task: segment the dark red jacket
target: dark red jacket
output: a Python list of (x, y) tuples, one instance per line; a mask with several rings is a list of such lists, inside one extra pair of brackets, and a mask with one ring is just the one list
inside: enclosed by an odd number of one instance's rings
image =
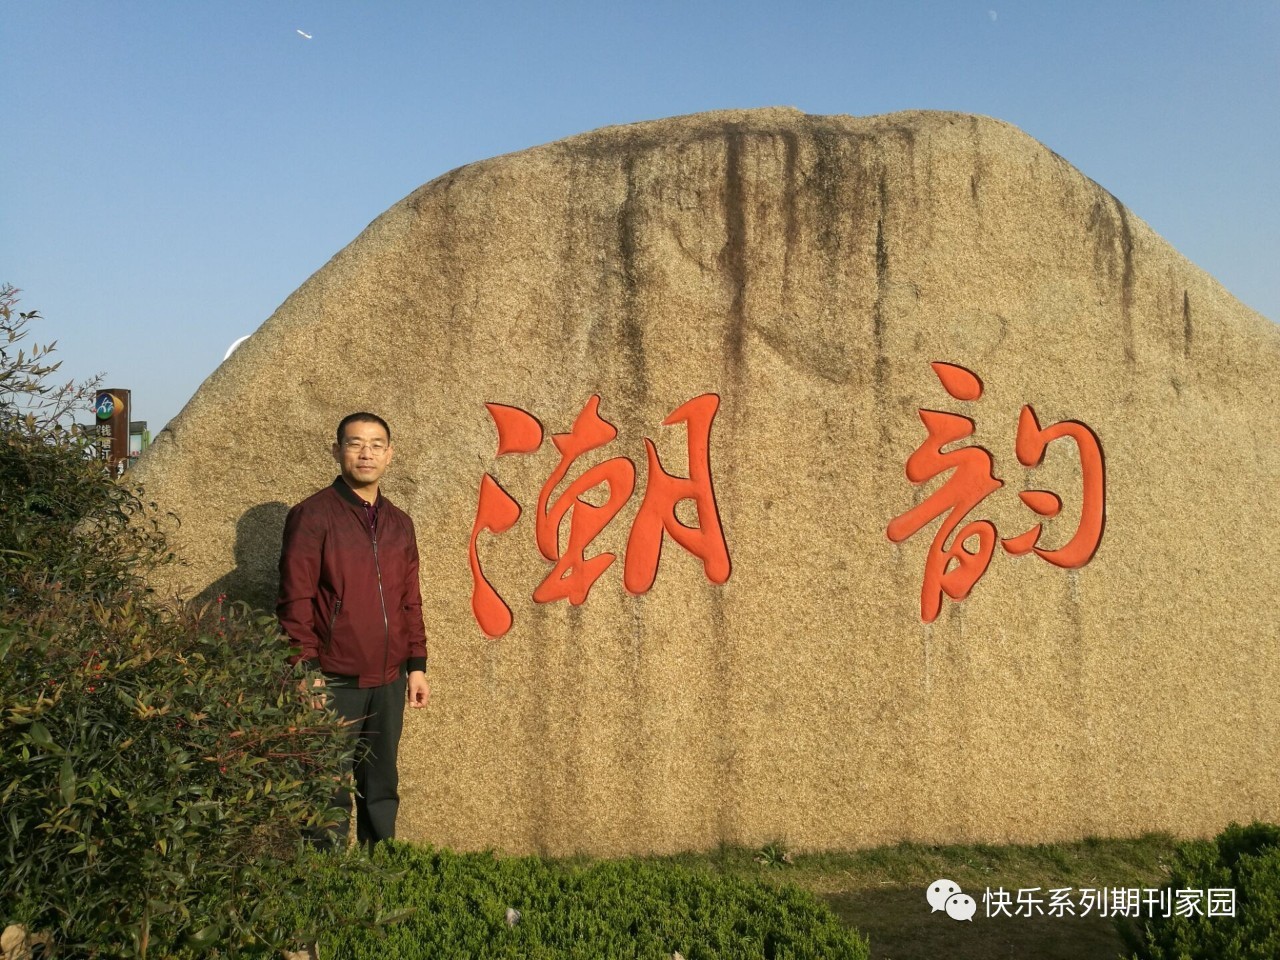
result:
[(276, 612), (282, 628), (300, 651), (293, 661), (305, 660), (329, 673), (357, 676), (359, 687), (375, 686), (394, 681), (402, 667), (425, 670), (427, 656), (421, 606), (418, 547), (412, 519), (383, 496), (378, 497), (376, 532), (370, 532), (361, 498), (339, 476), (332, 484), (293, 507), (286, 520), (280, 564), (280, 589)]

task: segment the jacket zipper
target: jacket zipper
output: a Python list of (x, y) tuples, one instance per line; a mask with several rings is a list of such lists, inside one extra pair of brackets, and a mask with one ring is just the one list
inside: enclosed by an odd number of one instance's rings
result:
[(371, 530), (370, 533), (372, 542), (380, 603), (384, 624), (384, 655), (381, 682), (385, 682), (389, 652), (389, 621), (385, 604), (385, 600), (378, 556), (376, 531)]

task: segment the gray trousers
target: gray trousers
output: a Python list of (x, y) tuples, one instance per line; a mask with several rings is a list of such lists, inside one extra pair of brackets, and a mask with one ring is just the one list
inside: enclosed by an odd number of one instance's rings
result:
[[(354, 686), (354, 678), (326, 675), (326, 694), (330, 705), (345, 721), (352, 721), (346, 729), (355, 744), (354, 757), (342, 771), (344, 784), (348, 773), (355, 773), (357, 842), (370, 849), (380, 841), (394, 837), (399, 802), (397, 758), (406, 701), (406, 679), (403, 673), (397, 680), (381, 686), (362, 689)], [(331, 804), (343, 813), (339, 826), (315, 839), (319, 844), (330, 843), (345, 847), (349, 833), (350, 793), (341, 787), (334, 792)]]

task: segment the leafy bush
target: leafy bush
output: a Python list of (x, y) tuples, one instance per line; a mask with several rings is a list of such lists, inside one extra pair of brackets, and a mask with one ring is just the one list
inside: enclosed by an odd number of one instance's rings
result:
[[(351, 871), (338, 859), (321, 862), (308, 889), (379, 914), (386, 926), (361, 925), (327, 929), (320, 937), (320, 955), (355, 960), (410, 960), (432, 957), (550, 960), (669, 959), (676, 951), (688, 960), (734, 960), (738, 958), (865, 960), (869, 955), (866, 943), (840, 923), (829, 908), (801, 889), (686, 868), (671, 863), (636, 860), (602, 861), (579, 867), (531, 858), (497, 858), (490, 854), (461, 854), (391, 842), (378, 847), (373, 859), (385, 872), (381, 875)], [(296, 900), (294, 926), (318, 926), (305, 901)]]
[(129, 523), (140, 514), (142, 503), (124, 487), (106, 481), (101, 463), (86, 457), (86, 440), (63, 421), (90, 404), (95, 383), (52, 385), (47, 381), (59, 366), (47, 361), (56, 344), (25, 346), (28, 325), (40, 316), (33, 311), (15, 315), (16, 289), (0, 285), (0, 561), (10, 597), (22, 592), (30, 582), (57, 583), (73, 591), (117, 590), (139, 584), (138, 567), (164, 559), (163, 540), (152, 525)]
[(60, 421), (90, 394), (91, 386), (47, 387), (49, 347), (20, 348), (34, 313), (14, 314), (15, 290), (0, 287), (0, 708), (0, 920), (51, 934), (60, 954), (125, 957), (204, 955), (215, 948), (240, 956), (264, 951), (291, 940), (278, 890), (294, 888), (310, 858), (298, 859), (303, 830), (322, 823), (346, 743), (335, 719), (301, 697), (275, 622), (242, 606), (165, 604), (148, 594), (142, 577), (151, 565), (170, 559), (152, 511), (86, 455), (86, 441)]
[(1243, 826), (1234, 823), (1211, 842), (1199, 841), (1180, 844), (1167, 886), (1173, 890), (1235, 889), (1235, 917), (1181, 916), (1149, 918), (1137, 926), (1127, 924), (1120, 927), (1121, 933), (1136, 960), (1273, 960), (1280, 955), (1280, 825), (1259, 823)]

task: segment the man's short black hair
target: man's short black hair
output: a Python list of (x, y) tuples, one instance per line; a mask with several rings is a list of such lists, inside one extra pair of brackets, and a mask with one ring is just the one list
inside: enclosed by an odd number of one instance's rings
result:
[(378, 424), (383, 428), (387, 436), (387, 442), (391, 443), (391, 431), (389, 426), (383, 418), (370, 412), (357, 412), (348, 415), (342, 419), (338, 425), (336, 433), (336, 442), (340, 447), (343, 442), (344, 432), (347, 425), (354, 422), (369, 422)]

